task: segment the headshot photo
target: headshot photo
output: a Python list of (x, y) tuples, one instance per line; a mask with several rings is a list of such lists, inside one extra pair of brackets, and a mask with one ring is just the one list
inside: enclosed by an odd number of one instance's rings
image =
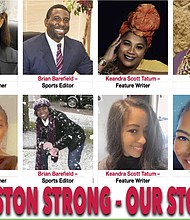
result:
[(174, 55), (173, 64), (173, 74), (180, 75), (185, 75), (190, 74), (190, 68), (189, 64), (190, 54), (190, 45), (189, 41), (190, 35), (190, 26), (189, 22), (190, 16), (190, 4), (189, 0), (182, 0), (184, 1), (178, 0), (174, 0), (173, 3), (173, 50)]
[(98, 71), (100, 75), (112, 75), (135, 74), (159, 74), (164, 75), (168, 74), (168, 2), (166, 1), (98, 1), (98, 56), (99, 60), (98, 65)]
[(176, 170), (190, 170), (190, 95), (174, 95), (173, 100), (173, 130), (174, 144), (173, 165), (173, 169)]
[(18, 35), (17, 37), (18, 31), (18, 26), (17, 5), (17, 0), (0, 0), (0, 52), (0, 75), (17, 75), (18, 73)]
[(18, 168), (18, 137), (17, 139), (18, 132), (17, 125), (18, 127), (17, 110), (17, 96), (11, 95), (1, 95), (0, 98), (0, 170), (17, 170)]
[(153, 96), (149, 95), (135, 96), (137, 95), (121, 96), (123, 95), (107, 96), (99, 96), (99, 101), (98, 134), (98, 169), (101, 170), (163, 170), (167, 169), (168, 151), (168, 128), (167, 96), (157, 95)]
[(50, 0), (44, 1), (30, 0), (23, 0), (24, 7), (23, 18), (23, 41), (24, 39), (23, 48), (23, 74), (30, 75), (71, 75), (75, 74), (84, 75), (93, 75), (93, 63), (90, 58), (91, 30), (91, 16), (93, 5), (93, 1), (88, 1), (87, 6), (85, 1), (55, 1)]
[(26, 170), (89, 170), (93, 169), (93, 141), (92, 137), (93, 133), (93, 95), (48, 95), (44, 96), (36, 95), (24, 95), (23, 98), (23, 153), (23, 169)]

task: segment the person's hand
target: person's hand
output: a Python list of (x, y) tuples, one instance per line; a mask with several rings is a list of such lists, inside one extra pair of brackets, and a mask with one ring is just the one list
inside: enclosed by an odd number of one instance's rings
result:
[(115, 40), (109, 47), (104, 56), (103, 56), (107, 62), (113, 61), (116, 57), (116, 54), (114, 52), (116, 48), (121, 42), (121, 34), (119, 34), (119, 35)]
[(54, 147), (53, 146), (51, 142), (45, 142), (43, 146), (43, 149), (46, 150), (50, 150)]
[(54, 147), (51, 149), (50, 148), (49, 154), (50, 152), (51, 156), (58, 157), (58, 155), (59, 149)]
[(105, 54), (103, 57), (105, 59), (106, 63), (106, 65), (102, 66), (104, 65), (98, 65), (98, 73), (101, 74), (102, 70), (106, 67), (108, 63), (112, 61), (116, 58), (116, 54), (114, 52), (116, 48), (121, 42), (121, 34), (119, 34), (119, 35), (114, 42), (110, 45)]

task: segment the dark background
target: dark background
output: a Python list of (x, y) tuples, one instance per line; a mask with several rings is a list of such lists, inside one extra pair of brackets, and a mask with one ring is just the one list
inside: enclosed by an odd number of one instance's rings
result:
[(121, 26), (123, 21), (127, 20), (127, 17), (130, 12), (135, 10), (138, 5), (144, 3), (149, 3), (154, 5), (160, 15), (160, 20), (161, 20), (159, 29), (153, 34), (153, 38), (151, 47), (148, 50), (145, 56), (145, 59), (158, 60), (168, 65), (168, 1), (98, 1), (98, 56), (101, 57), (104, 55), (107, 49), (111, 44), (119, 35), (119, 30)]

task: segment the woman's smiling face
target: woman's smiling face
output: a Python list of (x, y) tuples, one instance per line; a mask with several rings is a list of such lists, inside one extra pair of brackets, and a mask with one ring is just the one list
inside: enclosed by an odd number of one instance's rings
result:
[(42, 107), (39, 107), (36, 111), (38, 117), (45, 121), (49, 116), (49, 111), (48, 107), (44, 107), (46, 106)]
[(126, 112), (124, 117), (124, 121), (122, 131), (121, 137), (123, 148), (123, 154), (126, 156), (132, 156), (132, 157), (136, 158), (140, 157), (143, 151), (145, 143), (146, 143), (148, 124), (148, 120), (147, 113), (143, 110), (139, 108), (133, 107), (131, 107), (129, 112)]
[(174, 150), (177, 157), (179, 161), (185, 170), (190, 170), (190, 111), (186, 111), (188, 112), (183, 113), (178, 123), (177, 129), (176, 132), (176, 136), (174, 142)]
[(130, 69), (135, 70), (138, 66), (143, 58), (147, 50), (147, 46), (145, 38), (136, 35), (131, 32), (127, 32), (129, 33), (124, 34), (121, 40), (121, 44), (119, 46), (117, 56), (118, 54), (119, 64), (120, 65), (119, 67), (121, 71), (126, 69)]

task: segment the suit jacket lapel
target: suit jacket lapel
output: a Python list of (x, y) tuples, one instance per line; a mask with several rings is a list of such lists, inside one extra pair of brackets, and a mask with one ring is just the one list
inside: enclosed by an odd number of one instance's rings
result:
[(64, 42), (64, 48), (63, 63), (63, 68), (62, 73), (65, 74), (63, 73), (68, 73), (69, 66), (73, 57), (74, 51), (73, 47), (72, 46), (69, 42), (69, 38), (66, 36), (65, 35)]
[(51, 52), (51, 50), (48, 43), (46, 38), (44, 33), (43, 35), (42, 33), (42, 41), (41, 48), (40, 50), (42, 54), (43, 52), (43, 57), (47, 67), (49, 68), (52, 74), (56, 74), (57, 73), (57, 69), (55, 64), (53, 56)]

